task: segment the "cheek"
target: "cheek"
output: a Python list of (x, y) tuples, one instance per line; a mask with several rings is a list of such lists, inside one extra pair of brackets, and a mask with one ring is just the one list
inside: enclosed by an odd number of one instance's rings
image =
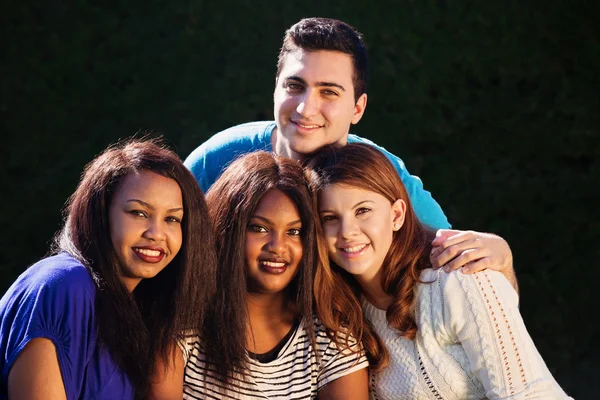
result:
[(322, 230), (324, 237), (324, 238), (329, 249), (333, 246), (337, 236), (337, 232), (333, 227), (331, 224), (324, 224), (326, 225), (322, 225)]
[(127, 227), (123, 224), (121, 220), (113, 218), (111, 218), (109, 223), (111, 224), (109, 229), (111, 242), (115, 251), (119, 254), (119, 249), (124, 246), (123, 242), (125, 241), (127, 231)]
[(331, 220), (330, 222), (323, 224), (322, 227), (323, 233), (328, 241), (330, 240), (334, 240), (337, 236), (337, 227)]
[(294, 255), (299, 262), (303, 255), (303, 247), (301, 242), (299, 241), (298, 243), (294, 243), (293, 247), (292, 245), (292, 250), (294, 254)]
[(284, 113), (294, 109), (297, 107), (297, 103), (296, 98), (285, 93), (277, 95), (274, 99), (274, 109), (280, 113), (284, 112)]
[(255, 259), (260, 252), (260, 248), (261, 248), (259, 241), (254, 238), (251, 235), (247, 235), (245, 239), (245, 249), (246, 259)]
[(364, 229), (369, 233), (372, 238), (379, 238), (380, 246), (385, 245), (387, 248), (390, 245), (393, 237), (393, 230), (392, 223), (386, 219), (384, 221), (383, 219), (376, 223), (374, 222)]
[(324, 103), (321, 108), (321, 113), (332, 123), (339, 125), (346, 125), (348, 119), (350, 119), (352, 114), (347, 113), (346, 106), (338, 103)]
[(172, 250), (175, 254), (176, 253), (181, 249), (183, 242), (183, 234), (181, 228), (179, 228), (174, 231), (171, 236), (171, 244)]

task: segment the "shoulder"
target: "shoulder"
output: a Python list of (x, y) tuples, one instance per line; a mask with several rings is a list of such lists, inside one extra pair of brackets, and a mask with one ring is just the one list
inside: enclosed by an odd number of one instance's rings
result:
[(241, 124), (224, 130), (217, 133), (194, 150), (186, 159), (184, 163), (189, 169), (197, 162), (207, 156), (217, 153), (233, 153), (237, 152), (241, 154), (256, 149), (261, 149), (266, 146), (270, 147), (270, 135), (276, 125), (274, 121), (259, 121)]
[(63, 293), (68, 293), (73, 295), (90, 293), (94, 292), (95, 285), (90, 274), (84, 265), (73, 257), (65, 253), (60, 254), (43, 259), (28, 268), (17, 280), (9, 290), (15, 293), (23, 292), (31, 294), (42, 292), (58, 294)]
[(201, 341), (199, 333), (194, 330), (186, 330), (177, 341), (178, 348), (180, 349), (183, 355), (184, 364), (187, 364), (191, 357), (195, 355), (196, 360), (200, 359), (204, 360), (204, 348)]
[(446, 323), (455, 324), (459, 322), (463, 324), (479, 315), (494, 313), (495, 309), (510, 310), (518, 311), (518, 295), (505, 277), (499, 271), (486, 270), (473, 274), (465, 274), (458, 270), (447, 273), (441, 269), (425, 269), (420, 276), (421, 283), (417, 284), (416, 293), (418, 303), (422, 314), (434, 313), (426, 318), (431, 319), (443, 318)]
[(325, 326), (317, 316), (313, 316), (313, 321), (317, 350), (321, 354), (321, 351), (325, 360), (329, 358), (345, 358), (347, 357), (355, 361), (361, 359), (364, 354), (362, 347), (350, 332), (342, 330), (341, 331), (329, 332)]
[(441, 268), (435, 270), (431, 268), (427, 268), (421, 272), (420, 277), (421, 282), (418, 285), (420, 289), (425, 288), (431, 283), (433, 290), (447, 295), (459, 292), (468, 292), (474, 290), (481, 291), (491, 287), (504, 293), (517, 295), (515, 291), (506, 278), (501, 272), (493, 270), (486, 270), (472, 274), (465, 274), (460, 270), (455, 270), (448, 273)]
[(385, 148), (366, 138), (364, 138), (354, 134), (349, 134), (348, 139), (348, 143), (361, 143), (369, 145), (375, 148), (384, 154), (392, 163), (402, 177), (402, 172), (406, 170), (404, 162), (397, 156), (393, 154), (387, 150)]
[(397, 172), (405, 187), (408, 193), (417, 216), (422, 223), (435, 229), (446, 228), (450, 226), (447, 219), (438, 203), (433, 198), (430, 192), (424, 189), (421, 179), (415, 175), (411, 175), (407, 169), (405, 164), (400, 158), (368, 139), (360, 137), (351, 133), (348, 137), (348, 143), (362, 143), (367, 144), (375, 148), (385, 155)]
[(20, 329), (22, 334), (29, 332), (52, 332), (56, 333), (63, 330), (61, 326), (68, 324), (78, 325), (93, 318), (95, 306), (95, 285), (86, 268), (79, 262), (67, 254), (60, 254), (42, 260), (28, 268), (9, 289), (0, 301), (0, 313), (3, 323), (10, 325), (13, 329)]
[(357, 371), (368, 367), (368, 361), (362, 347), (350, 333), (342, 331), (334, 332), (337, 340), (333, 340), (327, 333), (327, 330), (318, 317), (314, 316), (313, 321), (315, 332), (319, 364), (319, 372), (317, 385), (319, 389), (331, 382), (342, 377)]
[(262, 121), (260, 122), (253, 122), (235, 126), (220, 132), (216, 134), (197, 148), (185, 159), (184, 164), (191, 172), (198, 182), (203, 192), (207, 191), (220, 175), (225, 168), (235, 159), (244, 154), (260, 150), (271, 151), (271, 134), (276, 125), (273, 121)]
[(41, 260), (26, 270), (9, 289), (0, 302), (0, 314), (1, 324), (0, 341), (6, 352), (6, 365), (10, 366), (30, 340), (40, 337), (51, 339), (55, 347), (61, 368), (71, 364), (70, 355), (81, 351), (88, 338), (94, 341), (95, 333), (94, 304), (95, 292), (95, 285), (86, 268), (77, 260), (64, 252)]

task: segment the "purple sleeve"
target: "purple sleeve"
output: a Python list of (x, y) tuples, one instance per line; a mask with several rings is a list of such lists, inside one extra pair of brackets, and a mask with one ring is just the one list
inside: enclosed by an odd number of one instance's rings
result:
[(92, 280), (85, 267), (66, 255), (60, 255), (43, 260), (26, 271), (8, 291), (0, 302), (1, 322), (1, 346), (3, 353), (2, 381), (6, 383), (10, 369), (20, 353), (31, 340), (37, 338), (46, 338), (51, 340), (55, 346), (65, 389), (68, 399), (78, 399), (84, 385), (86, 366), (92, 354), (96, 340), (96, 332), (94, 318), (94, 298), (95, 288)]

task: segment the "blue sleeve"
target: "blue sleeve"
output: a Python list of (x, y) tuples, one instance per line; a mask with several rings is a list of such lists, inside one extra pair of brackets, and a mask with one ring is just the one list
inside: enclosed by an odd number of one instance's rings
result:
[(207, 176), (208, 170), (207, 172), (206, 153), (206, 143), (197, 148), (185, 159), (184, 164), (192, 173), (199, 184), (204, 194), (214, 181)]
[(91, 278), (83, 266), (56, 270), (51, 269), (23, 276), (9, 290), (2, 301), (2, 326), (3, 343), (5, 362), (2, 371), (2, 381), (6, 382), (11, 367), (21, 352), (33, 338), (46, 338), (52, 341), (55, 347), (66, 393), (68, 399), (77, 399), (83, 388), (87, 363), (92, 354), (96, 336), (94, 317), (94, 290)]
[(389, 159), (396, 169), (410, 197), (411, 202), (417, 216), (422, 223), (434, 229), (449, 229), (450, 225), (443, 211), (438, 203), (433, 198), (430, 192), (425, 190), (419, 177), (410, 174), (407, 170), (403, 161), (398, 157), (371, 141), (351, 134), (348, 139), (348, 142), (361, 143), (366, 143), (378, 149)]
[(185, 159), (184, 164), (192, 173), (198, 182), (204, 194), (232, 161), (244, 154), (259, 150), (271, 151), (270, 137), (271, 133), (275, 126), (274, 121), (257, 121), (238, 125), (217, 133), (197, 148)]

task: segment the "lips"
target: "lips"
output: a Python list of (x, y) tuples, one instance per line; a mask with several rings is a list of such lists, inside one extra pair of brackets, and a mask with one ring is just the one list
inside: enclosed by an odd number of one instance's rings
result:
[(262, 271), (273, 274), (280, 274), (286, 271), (289, 264), (286, 260), (278, 259), (264, 259), (259, 261), (259, 266)]
[(339, 247), (340, 253), (344, 256), (348, 258), (352, 258), (357, 257), (362, 255), (366, 252), (370, 245), (371, 244), (365, 244), (355, 245), (351, 246)]
[(166, 255), (163, 249), (159, 248), (138, 247), (134, 247), (133, 250), (134, 254), (140, 259), (145, 262), (152, 263), (157, 263), (163, 260)]
[(299, 133), (311, 133), (318, 129), (322, 128), (322, 125), (311, 123), (298, 121), (294, 121), (292, 120), (291, 122), (295, 127)]

